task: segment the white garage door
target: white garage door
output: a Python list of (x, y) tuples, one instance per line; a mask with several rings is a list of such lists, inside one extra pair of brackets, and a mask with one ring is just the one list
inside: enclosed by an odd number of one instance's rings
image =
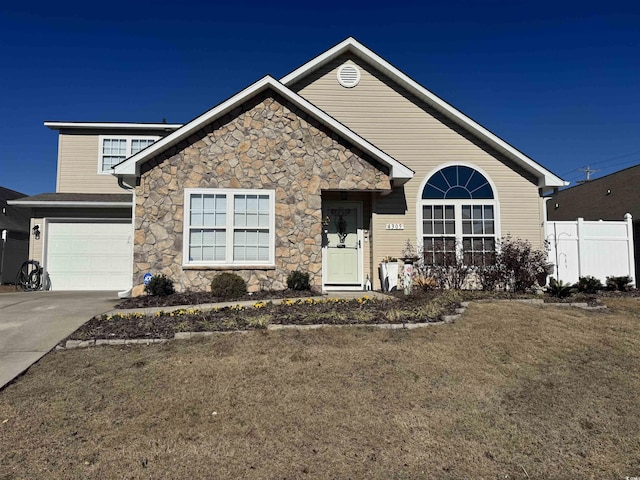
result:
[(131, 240), (132, 231), (130, 221), (80, 222), (52, 222), (47, 224), (47, 256), (46, 267), (51, 283), (52, 290), (124, 290), (131, 286), (132, 271), (131, 254), (132, 244)]

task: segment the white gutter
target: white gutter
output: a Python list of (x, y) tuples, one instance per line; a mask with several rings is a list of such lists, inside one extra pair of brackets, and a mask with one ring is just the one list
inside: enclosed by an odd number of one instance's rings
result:
[(54, 130), (58, 130), (63, 128), (84, 129), (120, 129), (143, 130), (175, 130), (183, 126), (182, 124), (150, 123), (126, 123), (96, 122), (67, 122), (45, 121), (44, 126)]
[(134, 202), (102, 202), (62, 201), (28, 201), (10, 200), (6, 202), (10, 205), (30, 207), (50, 207), (54, 206), (65, 207), (92, 208), (101, 208), (124, 207), (132, 207)]

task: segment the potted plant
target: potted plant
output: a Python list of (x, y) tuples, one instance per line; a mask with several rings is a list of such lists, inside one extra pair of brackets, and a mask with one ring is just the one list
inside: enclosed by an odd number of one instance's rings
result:
[(416, 247), (414, 247), (410, 240), (407, 240), (405, 247), (402, 253), (402, 257), (401, 258), (405, 264), (412, 264), (418, 261), (420, 257), (419, 256)]

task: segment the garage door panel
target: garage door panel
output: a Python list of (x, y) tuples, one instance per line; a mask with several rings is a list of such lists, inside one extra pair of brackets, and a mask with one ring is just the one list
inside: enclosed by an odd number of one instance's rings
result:
[(47, 270), (50, 277), (52, 289), (57, 290), (121, 290), (131, 287), (131, 223), (117, 222), (49, 222), (48, 227)]

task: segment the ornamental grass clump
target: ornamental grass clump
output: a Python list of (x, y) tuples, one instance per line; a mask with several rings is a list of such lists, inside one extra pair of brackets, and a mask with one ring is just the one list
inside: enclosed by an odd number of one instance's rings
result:
[(555, 278), (551, 277), (547, 288), (547, 292), (551, 295), (558, 298), (565, 298), (570, 296), (575, 292), (575, 288), (570, 284), (566, 284), (561, 280), (556, 280)]
[(233, 299), (243, 297), (247, 292), (247, 286), (245, 281), (239, 275), (231, 273), (225, 272), (214, 277), (211, 283), (211, 291), (214, 297), (224, 299)]

